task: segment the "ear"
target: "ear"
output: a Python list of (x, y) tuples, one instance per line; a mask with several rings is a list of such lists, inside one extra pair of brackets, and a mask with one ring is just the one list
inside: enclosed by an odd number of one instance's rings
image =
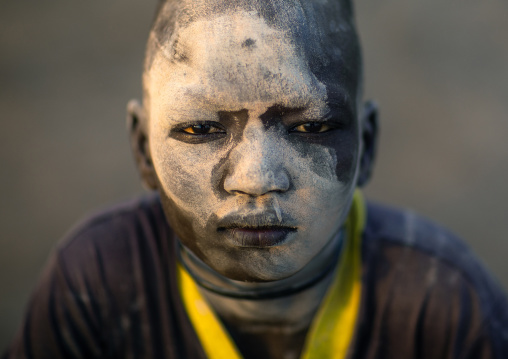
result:
[(364, 105), (363, 111), (361, 117), (361, 126), (363, 146), (360, 162), (360, 171), (357, 183), (358, 187), (363, 187), (369, 182), (372, 172), (374, 164), (377, 146), (378, 126), (378, 107), (376, 103), (372, 101), (368, 101)]
[(157, 189), (157, 179), (151, 157), (147, 132), (147, 121), (146, 114), (143, 108), (137, 100), (130, 100), (127, 106), (127, 126), (130, 136), (131, 146), (137, 167), (143, 183), (145, 187), (152, 190)]

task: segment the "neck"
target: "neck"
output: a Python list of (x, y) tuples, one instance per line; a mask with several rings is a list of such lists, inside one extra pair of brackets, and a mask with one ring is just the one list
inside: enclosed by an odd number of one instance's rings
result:
[(301, 319), (296, 322), (305, 322), (304, 318), (311, 320), (322, 299), (326, 292), (337, 264), (344, 236), (342, 229), (304, 268), (289, 278), (271, 282), (243, 282), (230, 279), (218, 273), (212, 269), (182, 245), (179, 246), (180, 260), (197, 284), (202, 294), (209, 302), (221, 318), (233, 317), (238, 319), (242, 318), (246, 322), (265, 322), (263, 318), (287, 323), (291, 322), (301, 315)]
[(323, 249), (316, 257), (301, 270), (288, 278), (280, 280), (268, 282), (246, 282), (229, 279), (215, 271), (197, 257), (178, 241), (178, 253), (180, 261), (202, 290), (216, 294), (224, 297), (245, 300), (265, 300), (283, 298), (297, 294), (315, 286), (331, 273), (336, 266), (344, 237), (344, 231), (342, 228), (338, 233)]

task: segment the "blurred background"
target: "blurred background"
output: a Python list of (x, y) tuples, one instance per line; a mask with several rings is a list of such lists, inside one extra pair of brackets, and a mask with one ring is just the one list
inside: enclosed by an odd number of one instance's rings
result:
[[(130, 153), (125, 127), (125, 106), (128, 100), (141, 95), (141, 72), (144, 47), (156, 0), (119, 0), (74, 2), (61, 0), (33, 1), (0, 0), (0, 352), (4, 349), (19, 324), (29, 295), (52, 248), (74, 223), (91, 211), (134, 196), (142, 192)], [(381, 109), (381, 138), (375, 176), (366, 193), (372, 199), (410, 208), (441, 223), (465, 239), (507, 289), (508, 282), (508, 68), (508, 2), (498, 0), (464, 1), (358, 0), (356, 5), (359, 30), (363, 41), (366, 77), (366, 97), (376, 99)]]

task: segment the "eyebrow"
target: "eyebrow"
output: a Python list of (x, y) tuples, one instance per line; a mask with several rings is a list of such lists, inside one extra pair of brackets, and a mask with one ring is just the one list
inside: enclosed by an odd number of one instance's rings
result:
[[(280, 104), (275, 104), (267, 109), (260, 117), (263, 123), (267, 122), (271, 119), (291, 115), (297, 115), (302, 113), (308, 110), (312, 109), (312, 106), (297, 106), (293, 107)], [(325, 113), (329, 113), (335, 110), (341, 110), (346, 112), (351, 113), (353, 109), (351, 108), (354, 104), (350, 101), (350, 97), (341, 92), (342, 93), (338, 94), (343, 96), (336, 96), (331, 100), (326, 102), (326, 104), (322, 107), (316, 107), (316, 110), (321, 110)]]
[[(323, 107), (319, 106), (316, 106), (316, 110), (320, 109), (329, 112), (335, 110), (341, 110), (350, 113), (354, 113), (355, 102), (347, 91), (345, 91), (341, 85), (333, 84), (326, 84), (328, 96)], [(206, 94), (200, 91), (187, 91), (185, 95), (190, 98), (192, 102), (196, 102), (207, 107), (214, 112), (223, 114), (234, 115), (241, 112), (246, 109), (239, 107), (225, 110), (221, 110), (222, 104), (218, 103), (215, 98), (211, 98)], [(269, 107), (259, 118), (264, 122), (271, 118), (292, 115), (296, 115), (305, 111), (312, 109), (313, 106), (304, 104), (300, 106), (295, 103), (295, 106), (290, 106), (280, 103), (276, 103)]]
[(266, 128), (270, 127), (273, 123), (274, 120), (281, 119), (284, 117), (293, 115), (311, 119), (311, 117), (323, 117), (324, 113), (328, 113), (330, 109), (326, 104), (323, 108), (316, 108), (317, 112), (321, 112), (321, 114), (317, 116), (305, 116), (304, 114), (307, 110), (312, 109), (312, 106), (304, 106), (292, 107), (286, 106), (279, 104), (275, 104), (267, 109), (263, 114), (259, 117), (261, 121)]
[(307, 107), (290, 107), (279, 104), (275, 104), (267, 109), (260, 117), (260, 118), (263, 122), (268, 120), (274, 117), (282, 117), (282, 116), (294, 114), (302, 112), (308, 109)]

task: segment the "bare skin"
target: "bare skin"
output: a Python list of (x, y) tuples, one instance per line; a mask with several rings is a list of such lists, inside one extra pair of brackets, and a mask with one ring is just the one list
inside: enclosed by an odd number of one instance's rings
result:
[[(342, 11), (335, 3), (291, 8), (279, 23), (271, 23), (260, 15), (265, 9), (284, 2), (266, 1), (251, 8), (236, 8), (214, 14), (203, 10), (208, 4), (200, 2), (194, 6), (208, 16), (174, 23), (178, 31), (162, 44), (153, 33), (151, 38), (157, 45), (144, 78), (145, 92), (144, 108), (132, 102), (129, 107), (132, 142), (139, 169), (146, 185), (159, 191), (168, 220), (183, 245), (200, 265), (193, 268), (198, 275), (205, 276), (212, 271), (219, 286), (268, 290), (305, 280), (325, 270), (336, 258), (340, 230), (349, 210), (355, 188), (369, 178), (374, 150), (376, 122), (375, 108), (360, 111), (360, 68), (356, 37), (350, 22), (333, 26), (323, 14)], [(314, 286), (289, 296), (267, 300), (245, 300), (228, 298), (203, 290), (203, 294), (223, 320), (245, 357), (297, 358), (310, 323), (329, 285), (331, 275), (327, 276)], [(261, 348), (259, 353), (247, 352), (252, 346)], [(313, 37), (320, 41), (321, 47), (308, 40)], [(337, 12), (336, 20), (345, 16)]]

